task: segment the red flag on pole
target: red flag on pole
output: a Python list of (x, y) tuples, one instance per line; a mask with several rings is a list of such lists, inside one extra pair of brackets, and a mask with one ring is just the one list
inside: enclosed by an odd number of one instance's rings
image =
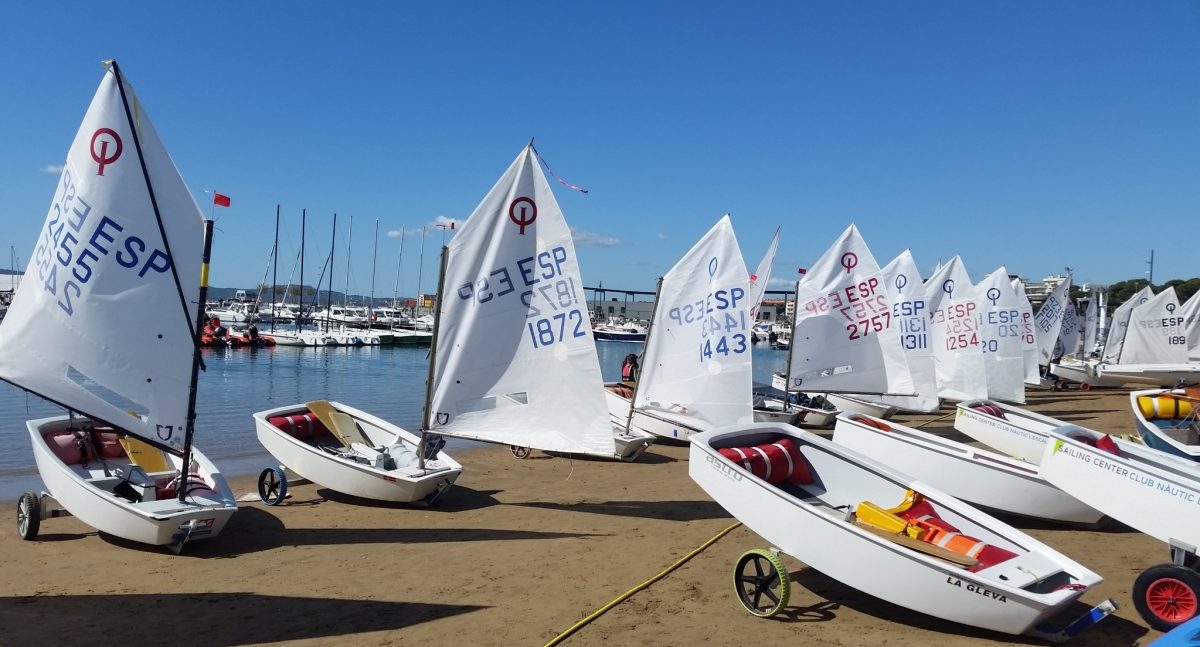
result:
[(230, 207), (231, 203), (230, 197), (219, 193), (214, 192), (213, 204), (220, 206), (226, 207)]

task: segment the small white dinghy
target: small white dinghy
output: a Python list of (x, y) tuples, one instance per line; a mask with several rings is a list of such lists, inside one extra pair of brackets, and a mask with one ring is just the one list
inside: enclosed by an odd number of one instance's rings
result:
[[(1011, 634), (1031, 634), (1050, 639), (1065, 639), (1116, 608), (1107, 601), (1066, 629), (1060, 631), (1045, 624), (1102, 580), (1098, 575), (1029, 536), (952, 497), (815, 434), (784, 425), (750, 424), (727, 427), (693, 437), (688, 474), (727, 511), (769, 542), (813, 568), (849, 586), (901, 606), (944, 619)], [(735, 585), (742, 604), (755, 615), (770, 616), (786, 607), (790, 584), (782, 560), (772, 551), (752, 550), (741, 557), (735, 570)]]
[(1037, 467), (1024, 461), (898, 424), (856, 414), (842, 414), (838, 419), (833, 436), (835, 442), (916, 478), (967, 502), (996, 511), (1062, 523), (1095, 526), (1104, 518), (1103, 514), (1051, 485), (1039, 476)]
[(1194, 461), (1200, 461), (1200, 393), (1200, 389), (1192, 387), (1185, 389), (1156, 389), (1130, 392), (1131, 407), (1139, 435), (1147, 446)]
[(200, 366), (199, 328), (203, 319), (212, 226), (203, 216), (116, 61), (112, 61), (73, 141), (51, 207), (23, 281), (0, 327), (0, 378), (69, 409), (70, 415), (27, 422), (38, 469), (49, 494), (23, 493), (18, 505), (18, 528), (23, 539), (36, 538), (42, 518), (59, 515), (52, 501), (99, 531), (136, 542), (169, 546), (178, 553), (186, 541), (217, 536), (237, 508), (233, 495), (218, 469), (193, 446), (196, 377)]
[(438, 307), (435, 313), (429, 387), (423, 428), (444, 435), (508, 445), (519, 458), (533, 450), (629, 461), (636, 459), (654, 439), (648, 434), (618, 428), (610, 421), (594, 337), (590, 325), (573, 235), (539, 164), (538, 154), (531, 143), (523, 149), (442, 251)]
[(855, 226), (851, 223), (796, 284), (796, 312), (786, 372), (774, 376), (772, 386), (790, 392), (829, 392), (828, 399), (836, 408), (853, 410), (878, 417), (889, 417), (897, 408), (888, 402), (869, 401), (857, 396), (916, 395), (897, 324), (893, 315), (893, 303), (879, 266)]
[(752, 383), (749, 276), (727, 213), (661, 278), (638, 378), (629, 394), (610, 384), (605, 390), (610, 415), (624, 430), (645, 432), (664, 439), (687, 441), (691, 435), (723, 425), (752, 422)]
[(1139, 614), (1154, 628), (1166, 631), (1196, 615), (1200, 607), (1200, 559), (1196, 555), (1200, 540), (1200, 518), (1194, 511), (1200, 500), (1200, 466), (1193, 461), (1019, 408), (984, 400), (960, 403), (954, 428), (984, 443), (1039, 466), (1041, 476), (1056, 487), (1114, 519), (1171, 545), (1172, 563), (1154, 566), (1141, 573), (1134, 582), (1133, 599)]
[[(253, 414), (259, 442), (283, 465), (309, 481), (342, 493), (373, 500), (430, 505), (461, 476), (462, 466), (443, 452), (429, 454), (422, 465), (418, 458), (420, 437), (380, 418), (337, 402), (314, 401), (303, 405), (284, 406)], [(270, 505), (276, 505), (286, 497), (287, 480), (274, 470), (265, 470), (259, 484), (261, 498)]]

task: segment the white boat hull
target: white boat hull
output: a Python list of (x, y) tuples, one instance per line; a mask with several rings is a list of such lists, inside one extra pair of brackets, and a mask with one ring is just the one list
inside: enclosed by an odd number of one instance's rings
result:
[(1119, 387), (1126, 383), (1124, 379), (1103, 376), (1099, 373), (1096, 362), (1080, 362), (1062, 362), (1050, 364), (1050, 372), (1057, 377), (1067, 381), (1079, 383), (1088, 387)]
[(634, 411), (631, 420), (629, 416), (630, 399), (614, 392), (606, 384), (605, 393), (611, 420), (614, 426), (624, 430), (628, 421), (630, 432), (648, 435), (653, 438), (661, 438), (670, 440), (687, 442), (692, 435), (700, 433), (705, 430), (701, 421), (673, 415), (667, 412)]
[[(1152, 389), (1130, 392), (1130, 403), (1138, 433), (1145, 444), (1157, 450), (1194, 461), (1200, 461), (1200, 427), (1196, 415), (1196, 408), (1200, 406), (1200, 401), (1189, 398), (1183, 389)], [(1139, 398), (1164, 398), (1161, 402), (1169, 412), (1178, 404), (1187, 407), (1187, 415), (1157, 418), (1158, 423), (1153, 419), (1148, 419), (1139, 403)]]
[(839, 417), (834, 430), (833, 441), (907, 474), (965, 501), (997, 511), (1028, 517), (1078, 525), (1096, 525), (1104, 518), (1103, 514), (1051, 485), (1039, 476), (1037, 468), (1029, 463), (894, 423), (885, 423), (878, 419), (865, 420), (861, 415), (844, 414)]
[(893, 416), (897, 411), (896, 407), (882, 403), (872, 402), (841, 394), (830, 393), (825, 396), (828, 401), (842, 411), (855, 412), (882, 419), (887, 419)]
[(1051, 483), (1109, 516), (1143, 533), (1165, 542), (1179, 540), (1200, 547), (1200, 514), (1196, 513), (1200, 500), (1200, 471), (1193, 462), (1157, 452), (1152, 455), (1127, 451), (1130, 445), (1118, 442), (1119, 456), (1088, 445), (1067, 436), (1081, 428), (1069, 425), (1052, 432), (1041, 462), (1041, 473)]
[(1172, 387), (1182, 384), (1195, 384), (1200, 383), (1200, 364), (1100, 364), (1097, 369), (1102, 379), (1134, 384), (1163, 387)]
[[(958, 500), (811, 433), (783, 425), (749, 424), (723, 428), (693, 438), (688, 474), (724, 508), (767, 541), (819, 571), (847, 585), (889, 602), (943, 619), (1011, 634), (1023, 634), (1076, 601), (1086, 587), (1099, 583), (1102, 578), (1041, 543)], [(893, 543), (847, 520), (843, 506), (854, 506), (865, 500), (891, 506), (901, 502), (907, 489), (915, 489), (935, 503), (941, 516), (969, 535), (1018, 554), (1013, 558), (972, 574), (949, 562)], [(782, 488), (755, 477), (721, 455), (717, 448), (768, 442), (782, 435), (792, 438), (815, 473), (818, 486)], [(1059, 582), (1083, 585), (1077, 589), (1056, 589)], [(1039, 584), (1056, 590), (1035, 592)]]
[[(69, 513), (99, 531), (135, 542), (153, 545), (165, 545), (175, 543), (182, 530), (195, 521), (195, 527), (187, 541), (211, 538), (218, 535), (237, 508), (234, 496), (223, 476), (199, 450), (193, 448), (191, 462), (195, 465), (199, 476), (214, 488), (187, 496), (182, 503), (175, 498), (132, 502), (114, 494), (112, 488), (123, 480), (118, 476), (106, 477), (100, 465), (90, 471), (78, 466), (67, 466), (50, 448), (43, 437), (45, 433), (67, 429), (72, 418), (61, 416), (28, 421), (27, 427), (30, 434), (37, 468), (49, 494)], [(109, 469), (115, 473), (115, 467), (127, 472), (129, 465), (128, 458), (106, 459)], [(172, 466), (177, 473), (181, 466), (181, 458), (169, 456)]]
[[(302, 403), (253, 413), (259, 441), (283, 466), (318, 485), (346, 494), (373, 500), (407, 503), (422, 502), (436, 496), (453, 484), (462, 472), (462, 466), (443, 452), (433, 461), (426, 461), (424, 470), (412, 465), (389, 470), (355, 461), (345, 456), (334, 454), (292, 436), (268, 421), (272, 417), (307, 413), (307, 409)], [(330, 402), (334, 408), (353, 417), (374, 447), (387, 447), (401, 442), (415, 454), (420, 441), (418, 436), (372, 415), (336, 402)]]

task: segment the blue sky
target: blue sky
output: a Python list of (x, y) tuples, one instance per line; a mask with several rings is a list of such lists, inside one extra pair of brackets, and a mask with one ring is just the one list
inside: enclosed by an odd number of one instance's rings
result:
[[(1151, 248), (1155, 250), (1155, 281), (1200, 275), (1195, 234), (1200, 196), (1200, 3), (1066, 2), (785, 2), (781, 3), (545, 2), (247, 2), (9, 3), (0, 30), (0, 49), (10, 64), (0, 82), (0, 173), (6, 180), (0, 211), (3, 239), (25, 264), (46, 213), (62, 159), (102, 74), (100, 59), (117, 57), (192, 190), (207, 212), (211, 188), (232, 197), (233, 208), (220, 209), (211, 284), (249, 288), (261, 281), (272, 242), (276, 202), (283, 205), (280, 283), (285, 282), (298, 248), (301, 207), (309, 213), (307, 281), (311, 284), (328, 249), (331, 215), (339, 213), (337, 290), (344, 285), (348, 219), (354, 215), (352, 291), (369, 290), (374, 221), (381, 222), (376, 294), (391, 296), (401, 241), (386, 232), (467, 216), (531, 136), (558, 175), (591, 191), (586, 196), (556, 185), (557, 198), (576, 233), (585, 283), (646, 290), (724, 213), (730, 211), (748, 267), (754, 268), (777, 224), (784, 227), (774, 275), (779, 282), (791, 282), (851, 222), (856, 222), (881, 265), (909, 246), (924, 273), (958, 252), (977, 280), (999, 265), (1033, 279), (1073, 266), (1077, 281), (1107, 283), (1145, 275)], [(419, 237), (405, 239), (401, 294), (416, 293)], [(426, 238), (423, 288), (432, 292), (442, 232), (431, 228)]]

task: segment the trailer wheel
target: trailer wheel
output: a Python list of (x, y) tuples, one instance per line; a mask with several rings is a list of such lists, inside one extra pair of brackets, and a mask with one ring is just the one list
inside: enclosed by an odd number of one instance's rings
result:
[(258, 479), (258, 492), (261, 500), (268, 506), (277, 506), (286, 498), (287, 490), (287, 478), (282, 468), (270, 467), (262, 471)]
[(34, 540), (39, 532), (41, 517), (41, 506), (40, 497), (32, 492), (25, 492), (19, 497), (17, 508), (17, 520), (18, 532), (23, 540)]
[(1153, 628), (1166, 632), (1197, 615), (1200, 605), (1200, 574), (1189, 568), (1173, 564), (1163, 564), (1150, 567), (1136, 578), (1132, 592), (1135, 608), (1144, 620)]
[(790, 594), (790, 583), (787, 570), (780, 557), (771, 551), (760, 549), (753, 549), (743, 554), (737, 562), (733, 576), (734, 584), (739, 601), (751, 614), (761, 617), (769, 617), (779, 612), (787, 605)]
[(511, 445), (510, 450), (515, 457), (519, 459), (525, 459), (531, 454), (532, 450), (530, 447), (524, 447), (515, 445)]

